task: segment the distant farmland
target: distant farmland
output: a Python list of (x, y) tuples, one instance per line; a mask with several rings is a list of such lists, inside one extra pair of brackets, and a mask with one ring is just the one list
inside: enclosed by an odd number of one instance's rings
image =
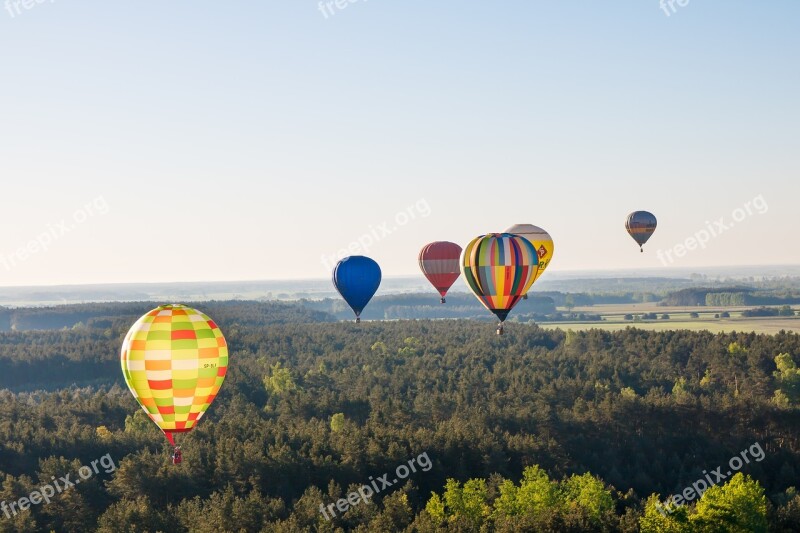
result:
[[(542, 327), (550, 329), (557, 328), (579, 330), (598, 329), (611, 331), (634, 327), (641, 329), (657, 331), (683, 329), (695, 331), (706, 330), (716, 333), (738, 331), (773, 334), (782, 330), (800, 332), (800, 316), (788, 317), (743, 317), (741, 313), (751, 307), (712, 308), (708, 307), (665, 307), (650, 303), (641, 304), (618, 304), (576, 308), (572, 312), (582, 312), (600, 315), (604, 321), (568, 321), (553, 323), (540, 323)], [(655, 313), (659, 318), (655, 320), (626, 320), (625, 315), (641, 315), (645, 313)], [(728, 312), (731, 318), (716, 318), (724, 312)], [(660, 319), (663, 314), (669, 315), (670, 319)], [(698, 317), (692, 318), (689, 313), (697, 313)], [(794, 307), (796, 313), (798, 308)]]

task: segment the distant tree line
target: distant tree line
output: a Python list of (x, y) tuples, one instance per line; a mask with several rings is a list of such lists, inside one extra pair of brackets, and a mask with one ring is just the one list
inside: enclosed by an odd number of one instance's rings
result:
[(713, 288), (688, 288), (669, 293), (661, 300), (660, 305), (669, 306), (712, 306), (716, 307), (762, 305), (800, 305), (800, 294), (795, 291), (783, 291), (767, 292), (741, 287)]
[(759, 308), (746, 310), (742, 312), (742, 317), (791, 317), (795, 316), (795, 312), (788, 305), (780, 308), (775, 308), (761, 307)]

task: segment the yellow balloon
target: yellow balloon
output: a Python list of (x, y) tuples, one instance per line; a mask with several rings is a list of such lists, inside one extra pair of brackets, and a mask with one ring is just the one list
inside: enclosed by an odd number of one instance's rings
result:
[(193, 429), (215, 398), (225, 378), (228, 366), (228, 350), (226, 341), (218, 326), (206, 315), (194, 309), (180, 305), (165, 305), (148, 312), (133, 325), (124, 340), (121, 351), (121, 364), (124, 377), (131, 392), (151, 419), (164, 433), (174, 446), (173, 434), (187, 432)]
[(552, 258), (554, 251), (554, 244), (552, 239), (548, 232), (537, 226), (529, 224), (517, 224), (507, 229), (505, 232), (518, 235), (524, 237), (533, 244), (539, 259), (539, 266), (533, 282), (535, 282), (544, 273)]

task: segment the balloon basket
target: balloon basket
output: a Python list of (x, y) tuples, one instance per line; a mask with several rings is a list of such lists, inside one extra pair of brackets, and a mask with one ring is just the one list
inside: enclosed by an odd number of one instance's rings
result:
[(498, 326), (496, 332), (497, 335), (504, 335), (504, 329), (502, 324), (501, 324), (499, 325)]
[(182, 463), (182, 452), (180, 446), (176, 446), (173, 450), (172, 458), (172, 462), (174, 465), (178, 465)]
[(445, 304), (446, 302), (446, 300), (443, 296), (441, 299), (441, 304)]
[(360, 317), (357, 317), (355, 323), (359, 324), (361, 321)]
[(528, 295), (527, 293), (523, 295), (522, 298), (524, 300), (528, 300)]

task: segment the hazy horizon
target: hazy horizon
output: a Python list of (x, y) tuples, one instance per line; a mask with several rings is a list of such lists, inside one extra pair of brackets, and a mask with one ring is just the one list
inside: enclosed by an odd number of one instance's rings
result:
[[(661, 268), (657, 267), (621, 269), (605, 269), (589, 270), (581, 269), (550, 271), (542, 277), (541, 282), (572, 279), (634, 278), (639, 277), (664, 277), (687, 278), (693, 274), (705, 275), (711, 277), (751, 277), (800, 276), (800, 263), (796, 264), (752, 265), (714, 265), (706, 267)], [(169, 285), (215, 283), (221, 284), (254, 283), (331, 282), (330, 277), (234, 279), (170, 280), (160, 281), (118, 281), (86, 283), (40, 284), (0, 285), (0, 289), (62, 287), (79, 287), (127, 285)], [(428, 283), (420, 272), (407, 274), (383, 275), (384, 280), (414, 279)], [(458, 288), (462, 285), (460, 276), (453, 288)]]
[[(98, 302), (126, 302), (141, 301), (182, 303), (200, 301), (243, 300), (289, 300), (335, 298), (339, 297), (330, 279), (326, 278), (309, 279), (261, 280), (218, 280), (141, 283), (134, 282), (0, 287), (0, 306), (15, 307), (33, 307)], [(705, 283), (729, 282), (733, 284), (746, 282), (751, 278), (765, 278), (769, 279), (789, 277), (800, 280), (800, 265), (785, 266), (721, 267), (714, 269), (660, 269), (548, 272), (535, 284), (533, 292), (555, 291), (569, 293), (604, 292), (602, 280), (614, 281), (605, 292), (617, 292), (627, 286), (630, 290), (641, 290), (641, 280), (649, 280), (650, 290), (657, 292), (669, 287), (675, 289), (689, 285), (699, 286)], [(377, 297), (399, 294), (430, 294), (434, 302), (436, 294), (429, 283), (421, 274), (405, 276), (386, 276), (377, 293)], [(464, 280), (459, 278), (450, 290), (451, 294), (469, 292)]]

